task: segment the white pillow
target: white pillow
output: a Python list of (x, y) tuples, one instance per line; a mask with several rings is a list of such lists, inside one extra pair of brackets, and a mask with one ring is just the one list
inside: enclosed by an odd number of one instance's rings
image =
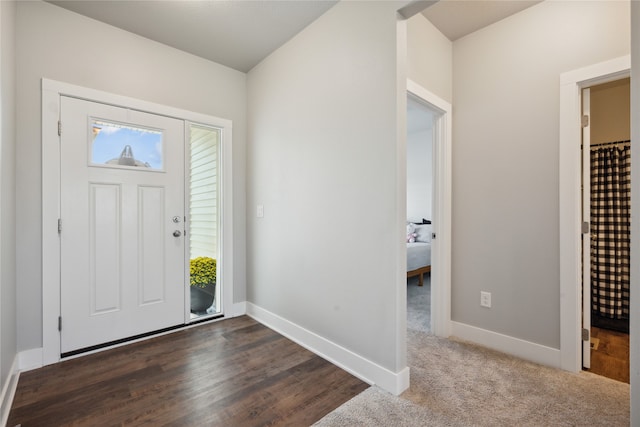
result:
[(416, 241), (418, 242), (431, 243), (432, 231), (432, 224), (417, 224), (415, 227), (415, 233), (417, 233)]

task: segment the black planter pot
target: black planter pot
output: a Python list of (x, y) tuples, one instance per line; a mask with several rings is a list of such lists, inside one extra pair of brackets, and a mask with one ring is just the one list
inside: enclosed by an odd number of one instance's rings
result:
[(216, 282), (210, 284), (203, 288), (192, 286), (190, 288), (190, 305), (192, 313), (201, 314), (206, 313), (207, 308), (209, 308), (213, 303), (214, 298), (215, 294), (215, 290)]

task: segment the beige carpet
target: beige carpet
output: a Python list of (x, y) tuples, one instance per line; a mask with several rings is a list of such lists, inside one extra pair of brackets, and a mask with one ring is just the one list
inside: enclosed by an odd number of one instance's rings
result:
[(585, 372), (575, 374), (534, 364), (471, 344), (434, 337), (424, 332), (410, 329), (408, 333), (408, 357), (411, 370), (411, 387), (398, 398), (375, 387), (371, 387), (320, 420), (315, 426), (520, 426), (629, 426), (629, 385)]

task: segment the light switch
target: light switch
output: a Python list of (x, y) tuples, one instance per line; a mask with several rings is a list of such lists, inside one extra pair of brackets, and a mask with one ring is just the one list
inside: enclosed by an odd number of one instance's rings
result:
[(257, 209), (256, 213), (258, 218), (263, 218), (264, 216), (264, 207), (262, 204), (258, 204), (260, 205), (257, 205)]

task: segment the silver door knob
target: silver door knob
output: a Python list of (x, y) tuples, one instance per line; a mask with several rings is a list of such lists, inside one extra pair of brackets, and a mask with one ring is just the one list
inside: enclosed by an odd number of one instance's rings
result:
[(173, 232), (173, 236), (176, 237), (180, 237), (182, 233), (181, 232), (180, 230), (176, 230)]

